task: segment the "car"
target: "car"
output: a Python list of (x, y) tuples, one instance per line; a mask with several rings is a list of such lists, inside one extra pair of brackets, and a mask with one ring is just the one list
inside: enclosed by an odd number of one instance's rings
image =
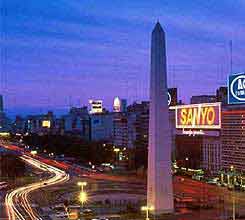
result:
[(228, 185), (225, 183), (221, 183), (221, 187), (226, 187)]
[(241, 187), (241, 191), (245, 191), (245, 185), (242, 185)]
[(216, 183), (218, 182), (213, 179), (209, 179), (207, 182), (209, 184), (214, 185), (218, 184)]
[(93, 211), (90, 209), (85, 209), (81, 212), (85, 215), (88, 215), (93, 214)]
[(216, 185), (221, 187), (223, 185), (219, 182), (217, 182)]
[(51, 218), (54, 218), (56, 220), (63, 219), (67, 219), (68, 215), (66, 212), (58, 212)]
[(234, 186), (232, 185), (228, 185), (228, 190), (233, 190), (234, 188)]

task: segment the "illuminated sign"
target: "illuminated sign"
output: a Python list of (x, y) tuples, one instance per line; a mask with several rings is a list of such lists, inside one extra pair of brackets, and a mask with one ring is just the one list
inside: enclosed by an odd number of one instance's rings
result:
[(113, 106), (113, 111), (116, 112), (126, 112), (127, 110), (127, 100), (125, 99), (120, 99), (119, 97), (115, 97), (114, 99)]
[(8, 132), (0, 132), (0, 136), (6, 136), (4, 137), (9, 136), (10, 136), (10, 133)]
[(220, 129), (221, 127), (221, 103), (205, 103), (203, 104), (199, 104), (187, 105), (177, 106), (175, 107), (176, 115), (176, 128), (203, 129)]
[(90, 106), (91, 104), (90, 109), (90, 113), (93, 114), (98, 113), (102, 113), (103, 111), (102, 100), (89, 100)]
[(183, 128), (182, 134), (188, 135), (191, 136), (200, 135), (204, 135), (205, 134), (203, 130), (184, 130)]
[(171, 96), (169, 92), (168, 93), (168, 106), (170, 106), (172, 99), (171, 101)]
[(245, 73), (241, 73), (237, 74), (234, 74), (229, 76), (228, 83), (228, 103), (231, 104), (245, 104)]
[(121, 110), (121, 99), (120, 101), (119, 97), (115, 97), (113, 104), (113, 108), (114, 112), (120, 112)]
[(49, 128), (51, 127), (51, 122), (48, 120), (43, 120), (42, 123), (42, 127)]
[(177, 98), (178, 100), (177, 95), (177, 88), (169, 88), (168, 91), (168, 106), (176, 106), (177, 104)]

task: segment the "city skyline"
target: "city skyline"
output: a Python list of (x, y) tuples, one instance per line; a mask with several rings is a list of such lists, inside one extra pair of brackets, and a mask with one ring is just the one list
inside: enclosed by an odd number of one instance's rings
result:
[[(15, 1), (9, 2), (5, 1), (3, 5), (3, 34), (1, 40), (3, 44), (3, 55), (1, 73), (1, 93), (4, 97), (4, 103), (8, 112), (36, 113), (49, 110), (55, 111), (68, 109), (70, 105), (88, 105), (88, 98), (103, 99), (105, 108), (112, 106), (114, 96), (129, 99), (129, 104), (134, 100), (148, 100), (148, 94), (150, 37), (149, 32), (157, 19), (161, 22), (167, 33), (167, 55), (169, 87), (178, 87), (179, 98), (188, 103), (191, 96), (201, 94), (214, 94), (218, 87), (226, 84), (226, 80), (230, 70), (229, 41), (233, 40), (233, 72), (240, 72), (245, 63), (242, 56), (245, 52), (244, 43), (245, 38), (242, 23), (244, 19), (243, 13), (245, 6), (242, 0), (232, 4), (228, 1), (223, 1), (219, 7), (213, 1), (180, 4), (176, 1), (164, 3), (161, 1), (133, 3), (129, 1), (109, 3), (110, 2), (93, 4), (89, 0), (82, 4), (77, 1), (62, 1), (62, 4), (45, 1), (39, 2), (30, 1), (24, 6)], [(196, 81), (202, 82), (194, 85)], [(121, 11), (115, 10), (120, 7)], [(192, 89), (188, 88), (191, 83)]]
[(63, 219), (110, 220), (184, 220), (245, 219), (245, 62), (244, 57), (245, 51), (244, 0), (218, 2), (214, 0), (180, 1), (155, 0), (151, 1), (109, 0), (105, 1), (83, 0), (33, 1), (6, 0), (1, 4), (2, 20), (1, 26), (0, 101), (0, 219), (45, 220)]

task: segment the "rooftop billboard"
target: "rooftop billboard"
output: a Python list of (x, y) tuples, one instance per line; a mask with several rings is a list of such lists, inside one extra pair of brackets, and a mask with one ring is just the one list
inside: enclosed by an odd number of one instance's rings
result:
[(42, 127), (49, 128), (51, 127), (51, 123), (50, 120), (43, 120), (42, 123)]
[(176, 116), (176, 128), (187, 129), (220, 129), (221, 127), (221, 103), (205, 103), (201, 104), (198, 104), (175, 106)]
[(231, 104), (245, 104), (245, 73), (237, 73), (239, 74), (234, 74), (229, 76), (228, 81), (228, 103)]
[(177, 88), (169, 88), (168, 91), (168, 106), (176, 106), (177, 104), (177, 100), (178, 102), (177, 98), (178, 100), (177, 95)]

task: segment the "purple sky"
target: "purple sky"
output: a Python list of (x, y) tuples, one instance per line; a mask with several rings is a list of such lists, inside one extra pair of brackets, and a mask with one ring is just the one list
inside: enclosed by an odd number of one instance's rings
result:
[(111, 108), (113, 97), (118, 96), (128, 99), (129, 104), (134, 100), (144, 100), (148, 99), (150, 45), (150, 35), (155, 22), (159, 20), (166, 32), (169, 87), (177, 86), (179, 90), (179, 97), (187, 103), (191, 95), (204, 94), (213, 94), (218, 86), (225, 85), (227, 76), (230, 72), (229, 49), (229, 41), (233, 40), (233, 72), (245, 71), (245, 0), (232, 1), (228, 0), (219, 1), (215, 0), (198, 0), (194, 1), (162, 0), (142, 0), (138, 1), (126, 0), (107, 0), (103, 1), (87, 0), (44, 0), (40, 1), (32, 0), (21, 1), (17, 0), (4, 0), (1, 9), (2, 13), (1, 46), (1, 81), (0, 94), (4, 95), (5, 106), (9, 114), (41, 112), (51, 109), (58, 111), (64, 111), (71, 105), (79, 106), (88, 104), (88, 99), (93, 98), (103, 99), (106, 108)]

